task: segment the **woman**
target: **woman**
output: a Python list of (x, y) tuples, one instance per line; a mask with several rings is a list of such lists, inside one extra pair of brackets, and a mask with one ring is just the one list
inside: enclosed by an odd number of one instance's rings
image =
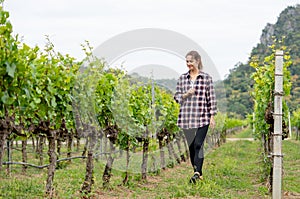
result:
[(181, 75), (177, 83), (176, 92), (174, 98), (180, 105), (180, 112), (178, 117), (177, 124), (184, 131), (189, 147), (191, 163), (194, 169), (194, 174), (189, 181), (195, 184), (197, 180), (202, 179), (202, 168), (204, 159), (203, 144), (208, 130), (209, 124), (213, 129), (215, 125), (214, 115), (217, 113), (216, 100), (212, 79), (212, 77), (206, 73), (202, 72), (203, 65), (202, 67), (201, 57), (197, 51), (189, 51), (186, 56), (186, 63), (189, 71)]

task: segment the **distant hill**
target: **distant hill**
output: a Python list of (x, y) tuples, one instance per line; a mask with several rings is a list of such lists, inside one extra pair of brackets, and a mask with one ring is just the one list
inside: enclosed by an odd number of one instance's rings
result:
[(149, 83), (149, 80), (152, 79), (158, 85), (165, 88), (165, 89), (170, 91), (171, 93), (175, 93), (177, 81), (180, 75), (180, 74), (171, 68), (163, 65), (154, 64), (150, 64), (148, 65), (143, 65), (136, 68), (128, 72), (129, 75), (134, 78), (142, 82)]
[(173, 69), (169, 67), (162, 65), (154, 64), (151, 64), (147, 65), (143, 65), (136, 68), (128, 72), (130, 74), (136, 73), (140, 76), (156, 79), (178, 79), (180, 75), (179, 73), (178, 73)]
[(275, 24), (268, 23), (262, 31), (262, 34), (260, 38), (260, 42), (252, 50), (251, 54), (247, 63), (239, 63), (235, 65), (233, 69), (231, 69), (229, 74), (222, 82), (226, 90), (226, 94), (222, 93), (222, 96), (217, 96), (219, 101), (227, 101), (227, 112), (245, 117), (248, 114), (253, 112), (253, 101), (250, 95), (254, 81), (251, 79), (251, 75), (255, 70), (249, 65), (250, 59), (254, 55), (261, 59), (270, 54), (270, 50), (268, 46), (272, 43), (272, 36), (275, 36), (278, 40), (285, 36), (284, 44), (289, 50), (293, 63), (289, 68), (291, 73), (293, 86), (291, 92), (291, 97), (288, 101), (288, 105), (291, 110), (294, 110), (300, 106), (300, 6), (299, 4), (295, 6), (290, 6), (281, 12)]

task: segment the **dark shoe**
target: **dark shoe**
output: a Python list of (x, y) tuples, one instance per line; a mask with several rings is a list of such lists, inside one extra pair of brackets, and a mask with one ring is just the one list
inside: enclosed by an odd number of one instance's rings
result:
[(201, 177), (199, 172), (195, 172), (193, 176), (191, 177), (190, 182), (191, 183), (196, 184), (197, 181), (201, 179), (202, 179), (202, 175)]

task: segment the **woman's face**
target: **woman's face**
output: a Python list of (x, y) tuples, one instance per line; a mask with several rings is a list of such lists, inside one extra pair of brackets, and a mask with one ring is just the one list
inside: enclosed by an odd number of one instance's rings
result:
[(189, 54), (186, 58), (186, 63), (189, 70), (198, 70), (198, 66), (199, 62), (190, 55)]

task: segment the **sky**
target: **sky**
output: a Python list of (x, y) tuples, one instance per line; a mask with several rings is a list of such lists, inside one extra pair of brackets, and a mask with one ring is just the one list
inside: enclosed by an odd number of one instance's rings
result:
[[(64, 54), (69, 54), (79, 60), (83, 59), (85, 55), (81, 46), (87, 40), (95, 48), (111, 38), (132, 30), (147, 28), (153, 28), (170, 30), (186, 36), (198, 44), (208, 55), (213, 62), (219, 74), (220, 79), (224, 79), (231, 69), (239, 62), (246, 63), (252, 50), (259, 41), (263, 29), (267, 23), (275, 23), (280, 13), (288, 6), (293, 6), (300, 3), (300, 0), (183, 0), (87, 0), (83, 1), (75, 0), (6, 0), (3, 5), (4, 9), (10, 12), (10, 20), (13, 26), (14, 34), (18, 34), (26, 44), (33, 46), (37, 45), (43, 48), (46, 42), (45, 35), (48, 35), (56, 50)], [(138, 66), (156, 63), (161, 65), (176, 66), (178, 74), (187, 69), (184, 61), (169, 55), (164, 52), (148, 52), (147, 56), (140, 52), (132, 53), (120, 58), (119, 62)]]

